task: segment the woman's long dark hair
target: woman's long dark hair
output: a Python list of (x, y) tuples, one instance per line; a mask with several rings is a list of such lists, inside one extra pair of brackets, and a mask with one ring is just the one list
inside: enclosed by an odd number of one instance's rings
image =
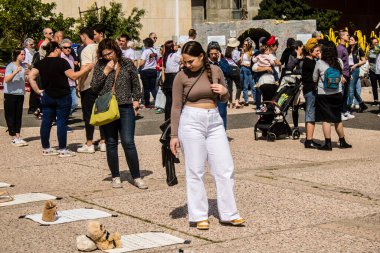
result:
[(184, 45), (182, 50), (182, 54), (187, 54), (194, 57), (198, 57), (202, 55), (203, 55), (203, 57), (204, 65), (207, 71), (208, 78), (211, 83), (213, 83), (212, 74), (210, 64), (207, 57), (206, 53), (200, 43), (196, 41), (189, 41)]
[(338, 59), (337, 51), (336, 47), (334, 43), (329, 41), (330, 42), (328, 42), (322, 46), (321, 53), (321, 60), (325, 61), (330, 67), (337, 69), (342, 73), (342, 67), (339, 62)]
[(99, 43), (97, 51), (97, 55), (98, 59), (102, 59), (104, 58), (102, 54), (103, 50), (107, 49), (109, 50), (113, 50), (116, 55), (118, 63), (120, 64), (122, 60), (122, 52), (120, 48), (117, 44), (115, 40), (107, 38), (105, 39), (104, 39)]
[(172, 40), (168, 40), (170, 41), (166, 41), (164, 45), (164, 52), (163, 61), (163, 65), (166, 69), (166, 63), (169, 56), (170, 55), (174, 53), (175, 53), (174, 46), (174, 41)]
[(52, 41), (48, 43), (44, 46), (43, 47), (43, 48), (46, 52), (46, 56), (47, 56), (51, 53), (56, 49), (60, 47), (58, 43), (54, 41)]
[(16, 61), (18, 56), (19, 56), (22, 51), (24, 51), (24, 49), (20, 48), (16, 48), (12, 53), (12, 61)]
[(352, 36), (351, 35), (352, 39), (353, 37), (356, 43), (353, 47), (351, 45), (348, 49), (348, 52), (349, 56), (352, 52), (356, 52), (358, 49), (358, 37), (356, 36)]

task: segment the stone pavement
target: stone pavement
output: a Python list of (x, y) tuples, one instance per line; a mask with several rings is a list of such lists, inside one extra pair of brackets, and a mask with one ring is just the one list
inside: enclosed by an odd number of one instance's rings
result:
[[(120, 146), (119, 155), (124, 189), (112, 189), (105, 153), (81, 154), (71, 158), (43, 157), (39, 137), (39, 127), (22, 128), (22, 134), (30, 146), (19, 148), (11, 146), (4, 127), (0, 127), (0, 180), (16, 185), (7, 189), (11, 194), (42, 192), (62, 197), (57, 203), (60, 210), (87, 207), (108, 211), (119, 216), (101, 220), (110, 230), (128, 234), (152, 231), (161, 231), (192, 241), (187, 245), (178, 245), (152, 249), (138, 252), (177, 252), (182, 249), (186, 252), (356, 252), (380, 252), (380, 159), (379, 155), (380, 140), (377, 128), (345, 127), (347, 141), (353, 145), (353, 149), (343, 150), (336, 148), (337, 135), (333, 133), (334, 150), (330, 152), (303, 149), (304, 134), (300, 140), (287, 139), (270, 142), (262, 140), (254, 141), (252, 126), (228, 130), (235, 166), (235, 193), (240, 213), (247, 221), (245, 227), (222, 226), (218, 221), (215, 186), (210, 175), (206, 175), (206, 185), (209, 195), (210, 231), (199, 231), (188, 224), (183, 162), (177, 167), (179, 185), (169, 188), (165, 182), (166, 175), (161, 163), (159, 135), (138, 135), (136, 140), (142, 175), (149, 186), (149, 190), (140, 190), (132, 185), (127, 165)], [(43, 202), (38, 202), (0, 208), (0, 252), (76, 252), (75, 237), (86, 232), (86, 221), (50, 226), (40, 226), (32, 221), (17, 218), (22, 215), (42, 212)], [(77, 128), (67, 136), (70, 148), (75, 149), (84, 141), (84, 130)], [(378, 127), (380, 118), (369, 112), (359, 116), (358, 122), (370, 120)], [(317, 140), (323, 140), (321, 127), (317, 126), (315, 136)], [(54, 126), (51, 135), (52, 146), (58, 145)], [(146, 125), (138, 123), (137, 129), (149, 125), (149, 118), (145, 114)]]

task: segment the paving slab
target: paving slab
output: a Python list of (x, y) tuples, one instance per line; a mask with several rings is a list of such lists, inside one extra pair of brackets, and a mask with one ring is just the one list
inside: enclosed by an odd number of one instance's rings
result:
[(186, 253), (211, 252), (215, 252), (220, 253), (229, 252), (244, 253), (242, 252), (261, 253), (278, 253), (301, 252), (345, 253), (375, 253), (380, 251), (380, 242), (336, 232), (330, 231), (326, 229), (306, 227), (292, 230), (279, 231), (275, 233), (259, 235), (247, 238), (220, 243), (216, 243), (204, 246), (194, 247), (185, 251)]

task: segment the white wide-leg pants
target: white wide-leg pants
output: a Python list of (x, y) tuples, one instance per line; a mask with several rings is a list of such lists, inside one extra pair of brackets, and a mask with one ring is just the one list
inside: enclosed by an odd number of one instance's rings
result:
[(233, 191), (234, 185), (233, 173), (234, 167), (227, 136), (224, 129), (222, 120), (217, 109), (204, 109), (185, 106), (182, 111), (179, 124), (179, 138), (185, 161), (187, 188), (188, 209), (190, 222), (196, 222), (208, 219), (208, 199), (204, 184), (205, 168), (205, 162), (208, 161), (211, 172), (216, 184), (218, 210), (221, 221), (228, 221), (240, 218), (237, 208)]

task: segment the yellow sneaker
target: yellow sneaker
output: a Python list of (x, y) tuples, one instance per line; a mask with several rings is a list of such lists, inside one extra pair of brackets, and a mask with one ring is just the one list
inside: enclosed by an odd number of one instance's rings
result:
[(208, 230), (209, 228), (209, 221), (207, 220), (203, 220), (205, 221), (200, 221), (196, 223), (196, 226), (198, 230)]
[(235, 226), (239, 226), (245, 223), (246, 221), (242, 218), (238, 218), (240, 219), (236, 219), (229, 221), (221, 221), (221, 223), (227, 224)]

